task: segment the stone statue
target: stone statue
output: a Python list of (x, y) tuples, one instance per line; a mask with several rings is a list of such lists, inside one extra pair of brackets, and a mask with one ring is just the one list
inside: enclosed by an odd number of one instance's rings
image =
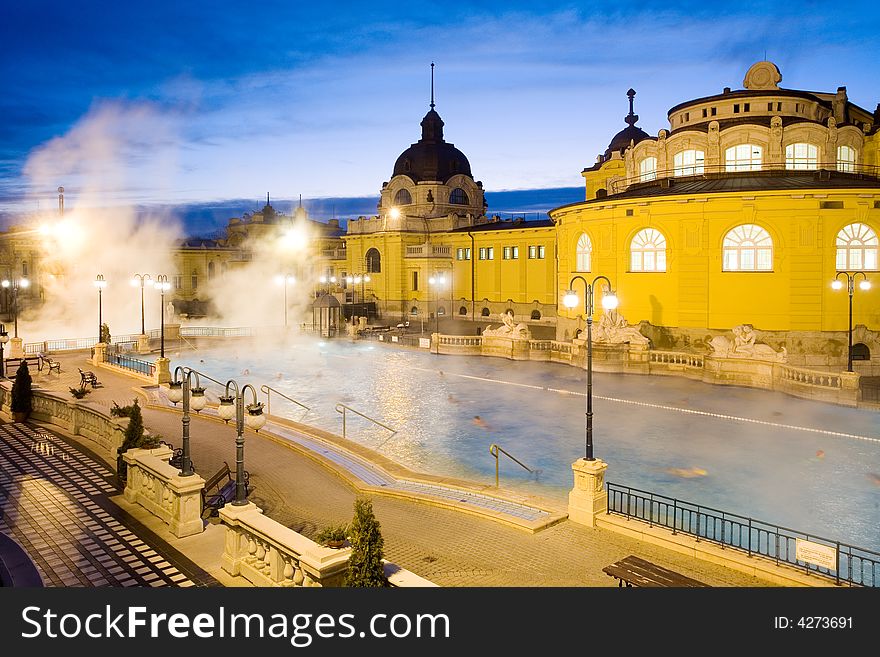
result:
[(498, 336), (516, 339), (531, 339), (531, 333), (526, 324), (523, 323), (515, 324), (512, 314), (506, 312), (499, 315), (502, 321), (502, 325), (494, 329), (489, 326), (482, 333), (483, 336)]
[(637, 327), (629, 325), (625, 318), (615, 309), (606, 311), (600, 318), (598, 323), (593, 332), (593, 342), (614, 344), (621, 343), (639, 344), (647, 346), (651, 341), (641, 333)]
[(733, 327), (732, 332), (734, 337), (733, 341), (724, 336), (715, 336), (710, 342), (714, 356), (728, 358), (748, 358), (760, 360), (768, 360), (785, 362), (787, 358), (787, 351), (784, 346), (778, 353), (769, 345), (757, 343), (755, 334), (752, 325), (744, 324)]

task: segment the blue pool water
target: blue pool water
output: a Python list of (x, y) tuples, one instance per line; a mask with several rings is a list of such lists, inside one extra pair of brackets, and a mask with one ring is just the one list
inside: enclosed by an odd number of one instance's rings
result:
[[(342, 415), (334, 410), (340, 402), (397, 430), (396, 435), (351, 413), (347, 414), (347, 436), (414, 470), (494, 484), (495, 460), (488, 450), (494, 442), (537, 473), (531, 474), (509, 459), (501, 458), (501, 486), (565, 502), (572, 483), (571, 463), (585, 454), (585, 371), (562, 364), (517, 362), (497, 358), (446, 356), (374, 343), (304, 339), (284, 345), (252, 345), (239, 341), (172, 355), (172, 365), (186, 365), (225, 382), (229, 377), (258, 389), (264, 383), (310, 407), (309, 412), (272, 394), (272, 413), (342, 434)], [(679, 378), (593, 373), (594, 454), (609, 464), (606, 480), (880, 551), (880, 413), (797, 399), (778, 393), (735, 387), (719, 387)]]

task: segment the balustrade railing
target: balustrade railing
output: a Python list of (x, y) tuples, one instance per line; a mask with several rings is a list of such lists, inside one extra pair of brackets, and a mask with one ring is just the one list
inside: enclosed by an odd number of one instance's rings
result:
[(695, 368), (702, 368), (704, 365), (704, 359), (703, 355), (680, 352), (660, 351), (652, 350), (649, 353), (649, 359), (651, 363), (675, 365), (682, 365)]
[(807, 385), (838, 389), (841, 387), (841, 383), (840, 376), (835, 373), (804, 369), (785, 365), (781, 365), (781, 375), (784, 380)]
[(155, 363), (141, 360), (128, 356), (116, 353), (109, 353), (105, 352), (104, 357), (104, 362), (141, 374), (151, 377), (155, 375)]

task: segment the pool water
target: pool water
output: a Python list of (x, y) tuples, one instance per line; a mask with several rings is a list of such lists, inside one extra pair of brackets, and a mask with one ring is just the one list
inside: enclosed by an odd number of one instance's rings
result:
[[(396, 434), (355, 414), (347, 412), (347, 436), (414, 470), (495, 484), (495, 460), (488, 449), (495, 443), (530, 468), (531, 472), (501, 455), (500, 486), (565, 502), (573, 481), (571, 464), (585, 453), (585, 371), (564, 364), (517, 362), (499, 358), (448, 356), (376, 343), (304, 338), (281, 345), (238, 342), (172, 355), (172, 365), (186, 365), (222, 381), (233, 378), (241, 385), (249, 382), (259, 391), (263, 383), (309, 407), (308, 412), (273, 393), (270, 411), (341, 435), (342, 415), (335, 410), (339, 402), (394, 429)], [(735, 387), (720, 387), (675, 377), (593, 373), (594, 455), (609, 463), (606, 480), (870, 549), (880, 551), (880, 413), (793, 398), (779, 393)]]

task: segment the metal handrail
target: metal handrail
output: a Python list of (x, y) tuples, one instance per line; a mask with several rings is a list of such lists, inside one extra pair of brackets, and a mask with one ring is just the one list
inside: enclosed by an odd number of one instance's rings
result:
[(493, 443), (489, 448), (489, 452), (495, 457), (496, 463), (496, 487), (499, 487), (499, 452), (504, 454), (509, 458), (521, 466), (530, 473), (535, 474), (536, 472), (527, 466), (498, 445)]
[(274, 392), (285, 399), (301, 407), (307, 411), (311, 410), (309, 407), (279, 391), (265, 384), (261, 386), (260, 391), (266, 394), (267, 398), (267, 414), (271, 416), (271, 397), (270, 392)]
[(335, 405), (335, 411), (342, 414), (343, 426), (343, 438), (346, 438), (346, 410), (350, 411), (386, 429), (391, 432), (391, 436), (386, 439), (386, 441), (395, 435), (398, 431), (346, 405), (340, 402)]

